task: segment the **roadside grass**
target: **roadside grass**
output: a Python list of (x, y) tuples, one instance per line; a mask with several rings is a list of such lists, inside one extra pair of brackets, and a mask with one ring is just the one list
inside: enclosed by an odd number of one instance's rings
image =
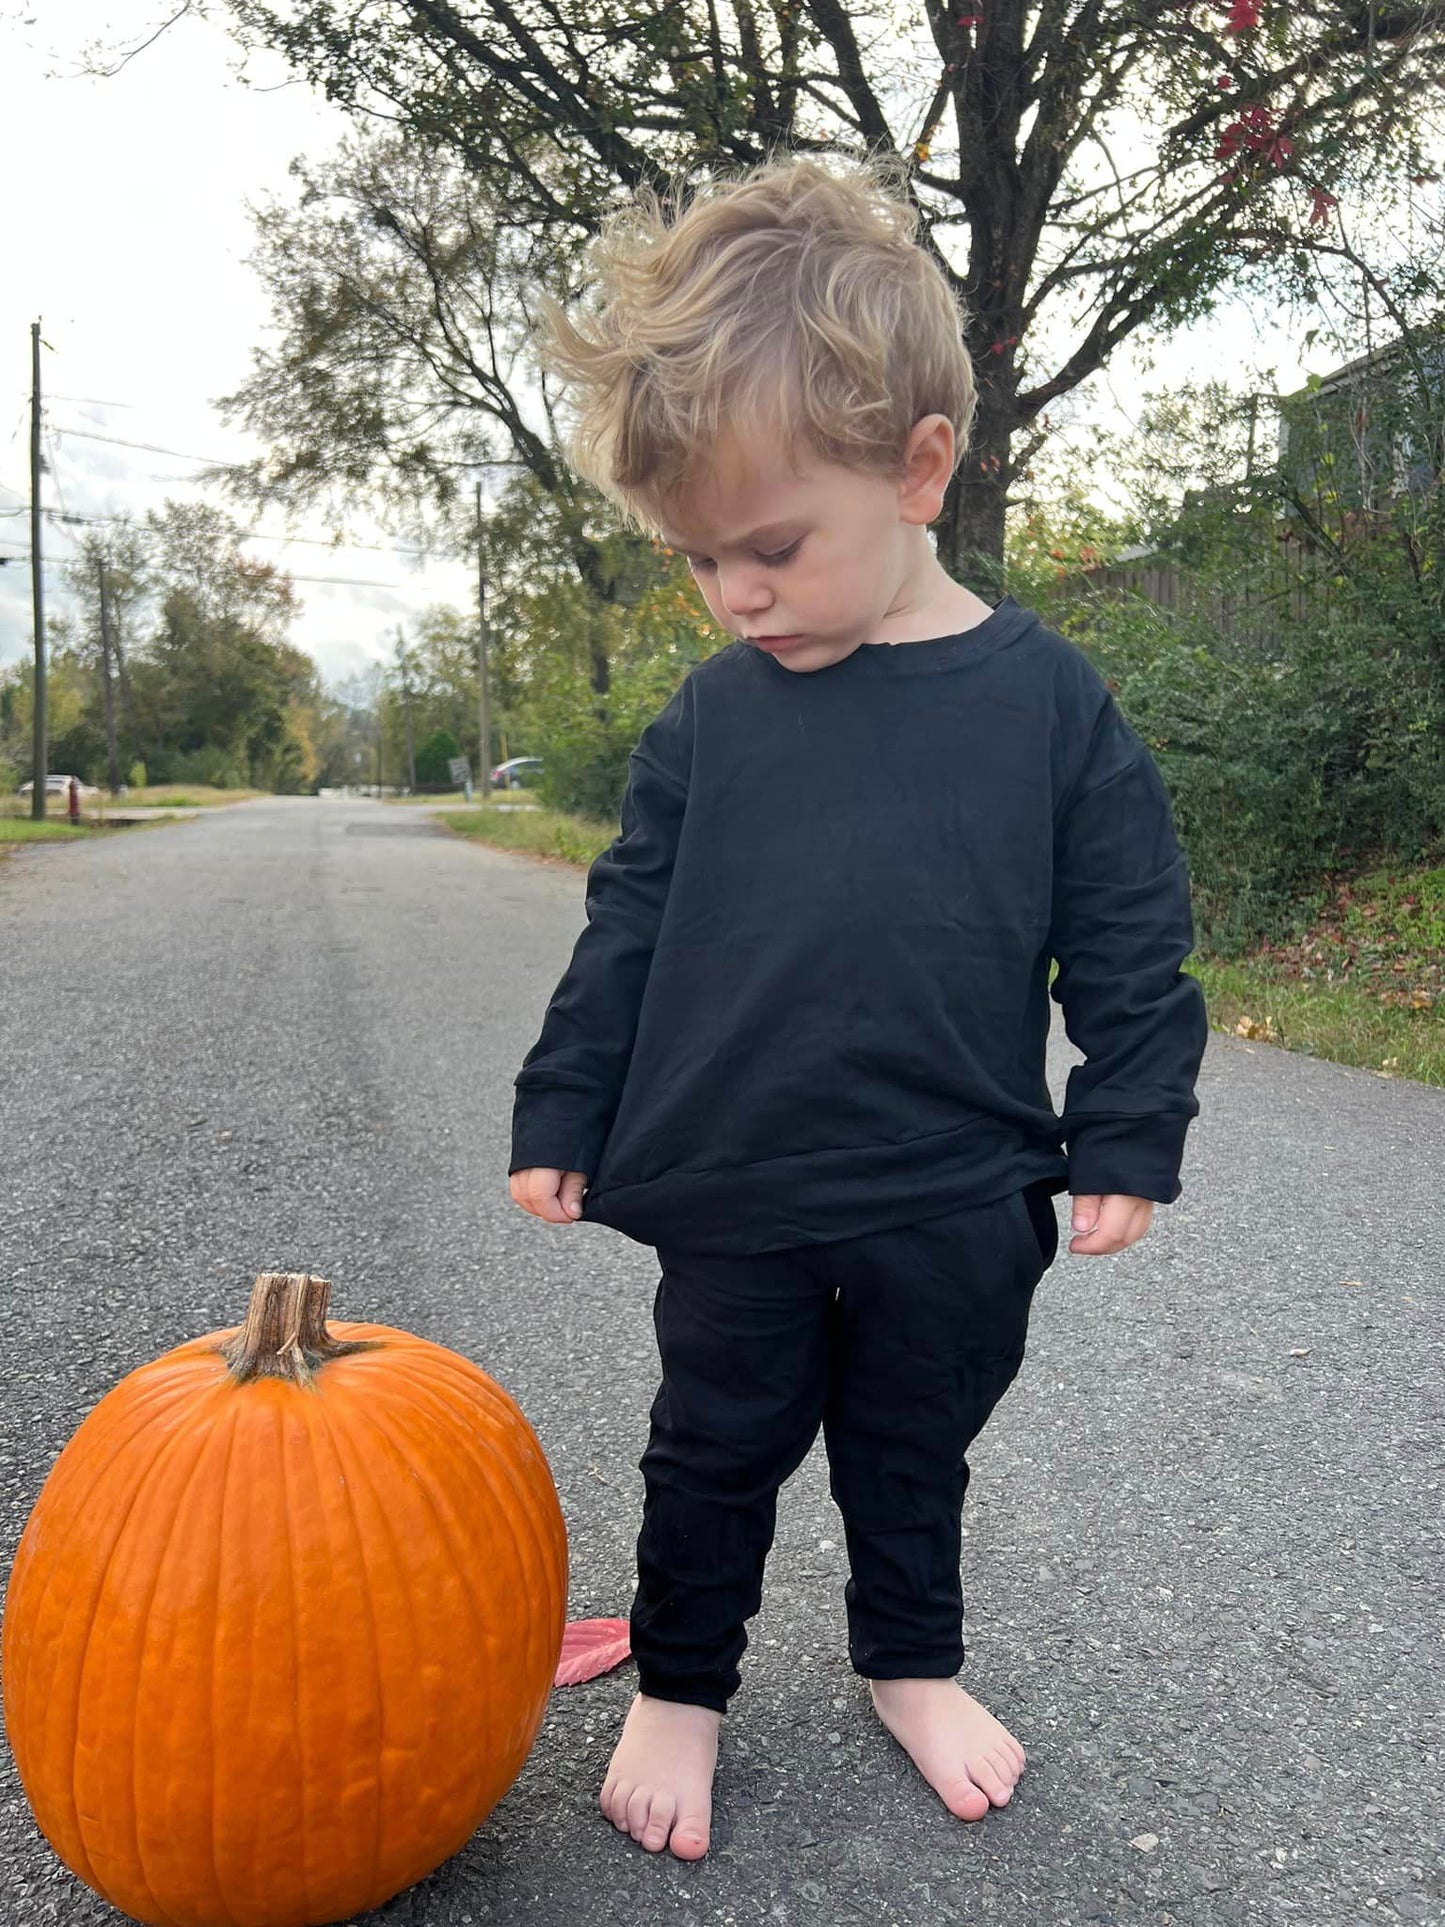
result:
[[(465, 804), (467, 800), (463, 790), (459, 789), (443, 793), (431, 793), (384, 797), (384, 802), (406, 806), (432, 806)], [(529, 801), (533, 793), (524, 784), (506, 791), (500, 790), (489, 794), (489, 800)], [(473, 802), (478, 809), (486, 808), (486, 803), (478, 800), (474, 791)]]
[(1369, 988), (1350, 982), (1323, 983), (1281, 979), (1253, 956), (1233, 963), (1193, 957), (1184, 966), (1203, 984), (1212, 1028), (1240, 1037), (1258, 1040), (1335, 1062), (1432, 1085), (1445, 1085), (1445, 1004), (1437, 999), (1432, 1007), (1415, 1010), (1380, 1004)]
[[(1399, 869), (1326, 879), (1312, 898), (1299, 904), (1295, 924), (1241, 958), (1226, 959), (1195, 952), (1184, 966), (1203, 986), (1212, 1029), (1394, 1077), (1445, 1086), (1445, 867), (1413, 870)], [(614, 840), (618, 825), (541, 809), (513, 813), (486, 806), (441, 817), (452, 833), (526, 854), (585, 868)]]
[(228, 805), (269, 795), (267, 791), (255, 789), (221, 789), (211, 785), (153, 785), (130, 789), (123, 798), (105, 799), (106, 805), (113, 808), (148, 807), (204, 808)]
[(36, 821), (28, 817), (0, 817), (0, 846), (13, 846), (21, 843), (83, 840), (90, 836), (117, 834), (128, 829), (149, 829), (161, 827), (170, 819), (158, 817), (152, 821), (139, 823), (102, 822), (87, 818), (74, 825), (65, 819), (51, 819)]
[(550, 858), (585, 868), (617, 837), (619, 825), (537, 807), (517, 811), (488, 804), (471, 810), (451, 811), (440, 819), (453, 833), (542, 858)]
[(80, 839), (90, 833), (91, 826), (85, 823), (71, 825), (68, 821), (34, 820), (29, 817), (7, 816), (0, 819), (0, 842), (7, 843)]
[(1237, 961), (1195, 957), (1187, 965), (1203, 982), (1213, 1027), (1339, 1062), (1431, 1084), (1445, 1084), (1445, 867), (1413, 870), (1394, 869), (1326, 879), (1310, 899), (1300, 904), (1294, 925)]
[[(124, 797), (112, 798), (106, 793), (84, 796), (81, 801), (82, 822), (102, 824), (113, 814), (127, 812), (135, 808), (177, 808), (198, 809), (235, 803), (271, 794), (265, 791), (250, 789), (225, 790), (199, 785), (159, 785), (130, 789)], [(31, 821), (29, 797), (12, 795), (0, 796), (0, 826), (18, 820)], [(68, 826), (68, 799), (63, 796), (47, 797), (47, 820), (59, 826)]]

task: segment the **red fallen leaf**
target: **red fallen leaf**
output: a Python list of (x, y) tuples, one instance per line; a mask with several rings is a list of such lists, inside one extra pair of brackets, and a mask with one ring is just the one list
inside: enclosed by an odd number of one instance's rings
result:
[(585, 1682), (615, 1668), (630, 1656), (630, 1631), (628, 1620), (616, 1618), (597, 1618), (569, 1622), (565, 1627), (560, 1659), (554, 1679), (554, 1686), (563, 1687)]

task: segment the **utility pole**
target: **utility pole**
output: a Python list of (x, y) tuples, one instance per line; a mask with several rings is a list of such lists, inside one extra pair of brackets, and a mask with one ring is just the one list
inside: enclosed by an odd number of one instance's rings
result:
[(484, 803), (490, 792), (490, 772), (489, 749), (490, 731), (488, 677), (488, 627), (486, 613), (486, 586), (484, 532), (481, 482), (476, 482), (476, 527), (478, 582), (478, 700), (479, 748), (478, 789)]
[(403, 627), (398, 626), (397, 655), (401, 670), (410, 793), (415, 794), (416, 779), (412, 712)]
[(100, 599), (100, 618), (104, 707), (108, 754), (108, 780), (111, 797), (118, 797), (120, 785), (115, 717), (115, 706), (111, 667), (112, 648), (109, 585), (106, 560), (102, 555), (98, 560)]
[(32, 325), (31, 520), (31, 548), (35, 670), (34, 675), (32, 783), (31, 818), (43, 819), (46, 812), (47, 747), (47, 699), (42, 570), (40, 321)]

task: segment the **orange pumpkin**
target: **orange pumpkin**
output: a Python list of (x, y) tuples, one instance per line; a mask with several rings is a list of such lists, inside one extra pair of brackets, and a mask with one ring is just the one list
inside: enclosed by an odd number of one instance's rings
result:
[(493, 1380), (462, 1356), (395, 1328), (325, 1321), (329, 1285), (307, 1274), (262, 1274), (241, 1328), (192, 1340), (124, 1378), (90, 1413), (57, 1459), (25, 1528), (8, 1588), (1, 1655), (6, 1727), (24, 1788), (43, 1832), (67, 1867), (119, 1909), (156, 1927), (310, 1927), (377, 1906), (457, 1852), (515, 1779), (536, 1737), (558, 1660), (566, 1610), (566, 1533), (547, 1461), (521, 1411)]

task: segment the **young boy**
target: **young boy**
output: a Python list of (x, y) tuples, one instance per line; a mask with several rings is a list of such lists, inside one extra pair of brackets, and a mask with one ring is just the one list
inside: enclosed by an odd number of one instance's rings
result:
[[(1208, 1026), (1199, 985), (1179, 969), (1194, 942), (1186, 871), (1156, 766), (1083, 653), (1006, 595), (993, 609), (947, 575), (926, 536), (967, 440), (976, 398), (957, 305), (879, 170), (782, 161), (703, 189), (685, 210), (644, 193), (593, 249), (603, 300), (582, 329), (550, 303), (548, 357), (580, 396), (573, 464), (687, 559), (714, 620), (736, 639), (691, 672), (632, 752), (619, 837), (589, 870), (584, 929), (517, 1080), (510, 1195), (546, 1222), (602, 1222), (656, 1248), (662, 1272), (654, 1309), (663, 1380), (652, 1409), (632, 1632), (640, 1683), (600, 1797), (605, 1814), (645, 1848), (693, 1860), (706, 1852), (717, 1741), (773, 1536), (776, 1494), (822, 1428), (848, 1549), (849, 1654), (880, 1716), (954, 1814), (970, 1821), (1007, 1802), (1025, 1761), (1014, 1735), (961, 1689), (960, 1515), (969, 1446), (1020, 1366), (1032, 1292), (1057, 1253), (1053, 1193), (1073, 1192), (1074, 1254), (1121, 1253), (1173, 1199)], [(1051, 957), (1068, 1035), (1084, 1053), (1057, 1117), (1044, 1075)]]

